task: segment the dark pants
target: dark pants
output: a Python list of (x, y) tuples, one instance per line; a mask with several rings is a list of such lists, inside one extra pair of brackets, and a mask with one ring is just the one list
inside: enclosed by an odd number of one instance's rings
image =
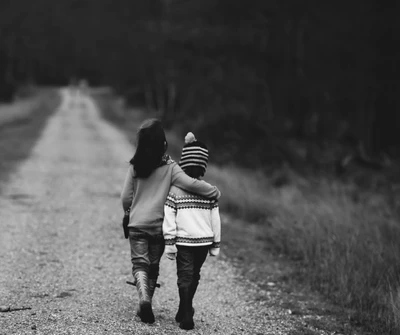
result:
[(157, 279), (159, 272), (159, 263), (165, 247), (163, 235), (162, 233), (150, 234), (139, 229), (129, 228), (129, 238), (131, 250), (132, 273), (134, 277), (137, 271), (145, 271), (148, 275), (148, 279)]
[(179, 288), (184, 288), (197, 287), (200, 279), (200, 271), (203, 264), (207, 256), (209, 246), (203, 246), (193, 247), (183, 246), (177, 245), (178, 252), (177, 255), (177, 271), (178, 279), (177, 283)]

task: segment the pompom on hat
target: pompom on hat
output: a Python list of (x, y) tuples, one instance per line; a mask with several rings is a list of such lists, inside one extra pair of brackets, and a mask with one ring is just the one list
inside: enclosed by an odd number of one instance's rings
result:
[(206, 170), (208, 162), (208, 150), (207, 146), (203, 143), (197, 140), (195, 136), (191, 131), (185, 137), (185, 144), (182, 150), (182, 154), (179, 163), (182, 169), (191, 166), (199, 166)]

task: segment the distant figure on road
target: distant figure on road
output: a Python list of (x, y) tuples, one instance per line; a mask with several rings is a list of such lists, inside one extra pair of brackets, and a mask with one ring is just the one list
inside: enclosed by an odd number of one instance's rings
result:
[(129, 167), (123, 187), (121, 198), (124, 211), (129, 218), (128, 232), (131, 251), (132, 271), (139, 297), (139, 308), (137, 313), (143, 323), (151, 323), (155, 322), (152, 307), (152, 300), (159, 273), (159, 263), (165, 247), (162, 229), (162, 225), (164, 218), (164, 206), (171, 184), (210, 199), (218, 199), (221, 195), (217, 188), (205, 182), (190, 177), (165, 153), (168, 146), (163, 128), (160, 121), (156, 119), (148, 119), (140, 127), (137, 134), (137, 147)]
[[(165, 242), (165, 251), (168, 258), (177, 261), (178, 284), (180, 301), (175, 320), (180, 323), (180, 328), (188, 330), (194, 328), (192, 301), (199, 283), (201, 268), (209, 252), (210, 256), (218, 256), (220, 248), (221, 226), (219, 212), (218, 201), (207, 199), (201, 196), (189, 193), (175, 186), (171, 186), (164, 209), (165, 213), (163, 225), (163, 231)], [(197, 141), (193, 133), (187, 133), (179, 164), (188, 176), (199, 179), (205, 175), (208, 161), (208, 150), (205, 144)]]

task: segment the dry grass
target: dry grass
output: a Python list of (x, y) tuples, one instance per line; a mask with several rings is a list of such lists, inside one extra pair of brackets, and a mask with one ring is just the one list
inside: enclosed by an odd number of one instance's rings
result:
[(40, 102), (40, 98), (37, 96), (19, 101), (12, 104), (4, 104), (0, 105), (0, 125), (16, 121), (22, 119), (27, 118)]
[[(354, 310), (349, 318), (370, 328), (380, 334), (400, 334), (400, 225), (398, 218), (400, 211), (400, 194), (361, 191), (355, 183), (344, 183), (337, 180), (321, 179), (309, 180), (296, 175), (289, 169), (283, 169), (268, 177), (260, 171), (243, 169), (233, 166), (216, 167), (211, 164), (204, 179), (218, 186), (223, 194), (220, 203), (221, 209), (244, 219), (249, 224), (255, 224), (259, 233), (257, 239), (263, 239), (266, 245), (265, 250), (272, 250), (295, 261), (298, 266), (298, 279), (304, 280), (334, 301), (343, 306), (345, 311)], [(180, 151), (183, 140), (171, 132), (167, 134), (169, 145), (168, 151), (175, 160), (179, 159)], [(110, 108), (105, 115), (108, 119), (120, 124), (125, 130), (133, 131), (128, 125), (129, 118), (123, 122), (117, 122)]]
[(287, 171), (286, 183), (278, 187), (273, 186), (275, 177), (268, 179), (260, 172), (244, 170), (234, 167), (217, 167), (211, 166), (207, 173), (206, 179), (217, 185), (222, 190), (221, 206), (251, 221), (264, 222), (265, 226), (262, 231), (271, 248), (299, 262), (303, 270), (300, 275), (312, 285), (345, 307), (350, 307), (357, 311), (356, 320), (363, 323), (373, 320), (371, 325), (387, 332), (391, 330), (395, 333), (400, 330), (400, 226), (395, 208), (388, 203), (394, 203), (387, 195), (374, 192), (361, 192), (354, 184), (345, 184), (332, 180), (307, 181)]

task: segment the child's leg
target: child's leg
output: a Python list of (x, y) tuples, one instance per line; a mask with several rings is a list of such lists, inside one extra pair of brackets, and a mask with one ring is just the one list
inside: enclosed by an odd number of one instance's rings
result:
[(178, 280), (177, 282), (178, 288), (189, 288), (193, 279), (194, 269), (194, 253), (195, 247), (181, 246), (177, 244), (177, 249), (178, 251), (176, 260), (177, 264), (177, 270)]
[(139, 271), (145, 271), (147, 274), (149, 271), (150, 261), (149, 257), (148, 244), (148, 238), (147, 234), (130, 228), (129, 231), (129, 239), (131, 251), (132, 273), (135, 279), (135, 274)]
[(180, 300), (179, 307), (178, 311), (175, 318), (177, 322), (180, 322), (180, 328), (190, 330), (188, 329), (193, 329), (194, 325), (193, 318), (192, 297), (191, 292), (191, 284), (193, 279), (194, 263), (194, 256), (193, 247), (181, 246), (177, 245), (178, 252), (177, 255), (177, 264), (178, 284)]
[(148, 234), (133, 229), (129, 229), (129, 238), (131, 249), (132, 272), (136, 282), (136, 286), (139, 297), (139, 309), (138, 314), (143, 322), (150, 323), (154, 323), (154, 316), (152, 311), (151, 300), (149, 293), (148, 280), (148, 276), (150, 265), (149, 252), (148, 248), (149, 242)]
[(164, 239), (162, 233), (151, 237), (149, 241), (149, 258), (150, 262), (149, 271), (149, 290), (150, 298), (153, 297), (157, 282), (157, 279), (159, 275), (159, 268), (160, 260), (162, 256), (164, 251), (165, 245)]
[(200, 274), (201, 268), (205, 261), (207, 257), (209, 246), (202, 246), (198, 247), (194, 247), (194, 261), (193, 276), (191, 286), (191, 290), (192, 300), (196, 292), (199, 282), (200, 278)]

